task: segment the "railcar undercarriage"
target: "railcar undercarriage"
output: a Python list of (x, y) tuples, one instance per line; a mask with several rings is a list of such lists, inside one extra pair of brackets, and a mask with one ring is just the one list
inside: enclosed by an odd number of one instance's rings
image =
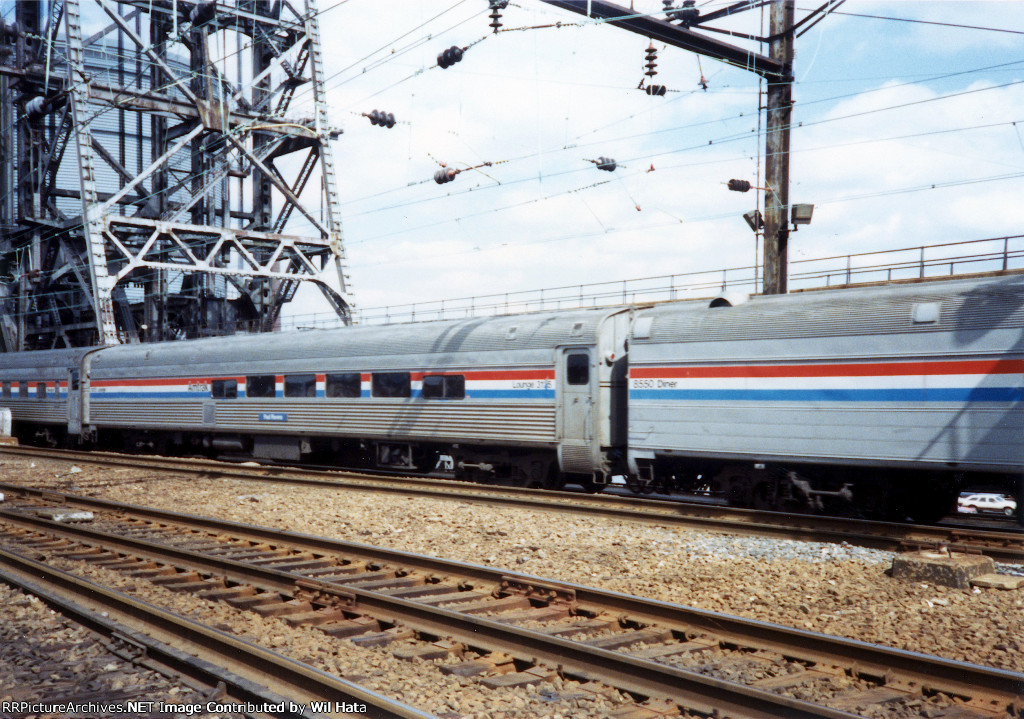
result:
[(729, 505), (776, 511), (834, 514), (902, 522), (908, 517), (917, 522), (932, 523), (955, 511), (957, 494), (962, 488), (973, 485), (1004, 487), (1007, 493), (1016, 493), (1016, 479), (1010, 475), (866, 467), (846, 467), (822, 464), (788, 464), (726, 462), (686, 458), (659, 459), (638, 462), (640, 474), (626, 483), (637, 493), (682, 491), (687, 492), (704, 491), (728, 501)]
[[(369, 440), (279, 435), (212, 434), (197, 432), (141, 430), (104, 430), (84, 445), (127, 452), (166, 455), (194, 454), (232, 459), (249, 458), (287, 462), (304, 462), (350, 469), (426, 473), (437, 470), (451, 473), (457, 480), (559, 490), (568, 481), (577, 482), (592, 490), (600, 491), (607, 481), (603, 478), (565, 474), (559, 471), (556, 451), (552, 450), (533, 450), (525, 448), (409, 442), (396, 440)], [(55, 434), (55, 428), (20, 424), (19, 439), (27, 444), (81, 445), (77, 438)]]
[[(682, 457), (638, 461), (639, 475), (626, 475), (626, 485), (635, 493), (700, 492), (727, 500), (730, 505), (775, 511), (839, 515), (896, 521), (934, 522), (956, 511), (957, 492), (971, 486), (1000, 487), (1009, 495), (1018, 495), (1024, 478), (1005, 474), (804, 464), (747, 463)], [(588, 491), (602, 491), (609, 477), (561, 473), (555, 450), (473, 445), (270, 435), (215, 434), (196, 432), (141, 430), (105, 430), (80, 437), (70, 435), (61, 427), (19, 422), (14, 432), (22, 443), (49, 446), (85, 446), (119, 451), (168, 455), (199, 455), (231, 459), (255, 459), (323, 465), (349, 469), (420, 473), (439, 471), (462, 481), (561, 490), (567, 483), (578, 484)]]

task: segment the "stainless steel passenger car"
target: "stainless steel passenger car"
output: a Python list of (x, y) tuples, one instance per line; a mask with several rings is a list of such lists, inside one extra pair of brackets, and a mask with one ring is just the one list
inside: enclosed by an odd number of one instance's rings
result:
[(87, 349), (72, 349), (0, 354), (0, 407), (10, 407), (15, 428), (31, 427), (33, 432), (52, 444), (66, 436), (69, 428), (80, 431), (81, 410), (80, 373), (82, 358), (93, 350)]
[(712, 486), (738, 503), (778, 509), (847, 501), (898, 515), (907, 510), (929, 519), (948, 511), (954, 502), (956, 482), (970, 472), (1009, 482), (1024, 472), (1024, 279), (1019, 275), (752, 297), (747, 301), (695, 301), (666, 304), (637, 312), (630, 347), (628, 460), (631, 472), (649, 485)]
[(121, 346), (0, 355), (0, 407), (11, 407), (16, 432), (26, 439), (162, 452), (187, 451), (404, 471), (431, 469), (441, 456), (450, 456), (459, 477), (553, 488), (570, 479), (597, 488), (619, 473), (636, 489), (711, 489), (735, 503), (775, 509), (827, 510), (842, 505), (873, 515), (931, 520), (951, 510), (957, 488), (971, 482), (1022, 493), (1024, 481), (1024, 275), (1012, 275), (765, 296), (672, 302), (640, 309), (627, 307)]
[[(504, 479), (527, 485), (555, 486), (569, 474), (584, 482), (605, 483), (616, 461), (622, 466), (625, 427), (612, 419), (623, 410), (625, 395), (625, 346), (630, 312), (622, 308), (373, 327), (360, 327), (111, 347), (80, 353), (81, 390), (66, 392), (50, 404), (30, 400), (12, 405), (15, 424), (36, 427), (69, 412), (66, 405), (78, 403), (80, 420), (69, 433), (106, 444), (119, 442), (133, 450), (169, 451), (179, 447), (286, 460), (313, 458), (339, 465), (428, 470), (442, 454), (453, 456), (458, 475), (479, 479)], [(68, 354), (28, 353), (4, 358), (4, 374), (30, 383), (68, 381)]]

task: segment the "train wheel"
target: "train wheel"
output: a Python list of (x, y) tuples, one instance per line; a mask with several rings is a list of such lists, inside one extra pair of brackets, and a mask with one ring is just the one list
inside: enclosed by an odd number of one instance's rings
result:
[(596, 481), (591, 476), (576, 475), (581, 478), (573, 481), (581, 486), (586, 493), (594, 494), (602, 492), (605, 486), (605, 485)]
[(437, 466), (440, 456), (440, 452), (433, 450), (414, 450), (413, 455), (413, 464), (416, 471), (423, 473), (428, 473), (433, 471)]
[(543, 487), (550, 490), (561, 490), (566, 484), (566, 475), (560, 471), (555, 463), (551, 463)]
[(635, 494), (644, 494), (650, 492), (649, 483), (641, 478), (630, 475), (626, 475), (626, 484), (628, 489)]
[(751, 505), (754, 509), (766, 511), (777, 509), (776, 503), (771, 495), (771, 491), (772, 487), (766, 482), (762, 482), (755, 487), (751, 494)]
[(953, 505), (955, 494), (951, 492), (935, 489), (930, 494), (922, 492), (916, 493), (912, 501), (907, 503), (907, 514), (915, 523), (930, 524), (936, 522), (949, 514)]

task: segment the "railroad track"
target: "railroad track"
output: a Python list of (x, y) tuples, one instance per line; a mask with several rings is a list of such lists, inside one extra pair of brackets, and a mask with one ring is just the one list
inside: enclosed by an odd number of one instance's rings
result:
[[(137, 666), (181, 679), (189, 686), (206, 690), (203, 706), (217, 712), (250, 716), (304, 717), (316, 716), (306, 708), (310, 701), (327, 701), (333, 706), (361, 707), (372, 717), (424, 719), (430, 716), (413, 708), (196, 621), (153, 606), (132, 597), (52, 568), (26, 555), (0, 548), (0, 580), (38, 597), (62, 614), (100, 635), (109, 651)], [(124, 701), (103, 702), (128, 708), (133, 713), (152, 713), (151, 701), (135, 700), (136, 710)], [(61, 696), (50, 696), (47, 703), (61, 703)]]
[[(401, 659), (439, 660), (443, 671), (476, 678), (490, 689), (532, 685), (556, 678), (577, 682), (579, 692), (623, 691), (636, 700), (615, 716), (640, 719), (687, 714), (745, 717), (800, 717), (903, 716), (927, 708), (929, 717), (1024, 717), (1024, 675), (560, 582), (392, 550), (95, 499), (13, 489), (0, 516), (0, 542), (19, 551), (83, 560), (182, 592), (190, 592), (266, 616), (278, 616), (290, 624), (317, 627), (329, 641), (345, 638), (361, 646), (390, 646)], [(82, 524), (53, 521), (55, 509), (89, 509), (94, 518)]]
[(348, 472), (316, 470), (268, 465), (250, 466), (212, 460), (156, 457), (22, 447), (0, 446), (0, 454), (42, 459), (149, 470), (154, 472), (294, 484), (342, 490), (379, 492), (447, 499), (498, 506), (504, 505), (609, 518), (623, 521), (685, 527), (736, 534), (839, 543), (892, 551), (946, 547), (952, 551), (983, 554), (1003, 563), (1024, 563), (1024, 530), (905, 524), (835, 517), (782, 513), (713, 505), (609, 495), (597, 495), (472, 484), (443, 479), (415, 477), (384, 477)]

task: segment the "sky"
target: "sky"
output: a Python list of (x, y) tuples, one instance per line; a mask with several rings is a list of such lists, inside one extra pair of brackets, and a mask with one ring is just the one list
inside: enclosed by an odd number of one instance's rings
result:
[[(658, 74), (652, 81), (669, 87), (666, 97), (650, 97), (639, 89), (649, 39), (531, 0), (512, 2), (502, 13), (503, 32), (492, 35), (487, 0), (319, 1), (331, 124), (344, 130), (333, 148), (341, 198), (340, 210), (352, 295), (362, 312), (383, 306), (754, 265), (760, 251), (742, 215), (757, 206), (756, 192), (732, 193), (724, 185), (732, 177), (763, 185), (764, 113), (759, 111), (761, 84), (755, 74), (658, 43)], [(1024, 176), (1024, 4), (1012, 2), (872, 2), (851, 0), (796, 40), (790, 202), (815, 204), (812, 223), (790, 236), (790, 261), (1021, 234)], [(714, 25), (755, 35), (767, 34), (767, 12), (755, 9)], [(444, 70), (436, 65), (439, 52), (454, 45), (469, 47), (462, 61)], [(395, 114), (395, 128), (376, 127), (361, 115), (376, 109)], [(432, 181), (441, 165), (465, 170), (444, 185)], [(635, 0), (635, 12), (661, 11), (660, 0)], [(588, 159), (615, 158), (617, 170), (603, 173)], [(318, 310), (312, 297), (299, 296), (294, 313)], [(697, 4), (705, 13), (726, 4), (713, 0)], [(820, 3), (798, 3), (798, 20)]]
[[(491, 32), (488, 0), (318, 0), (330, 124), (342, 132), (333, 143), (349, 295), (360, 319), (409, 316), (409, 303), (418, 303), (418, 320), (437, 302), (489, 295), (522, 296), (543, 289), (608, 283), (607, 287), (681, 286), (672, 297), (713, 296), (723, 281), (748, 292), (763, 247), (742, 216), (759, 206), (758, 190), (740, 194), (726, 189), (730, 178), (764, 186), (764, 85), (755, 73), (656, 42), (658, 75), (647, 81), (668, 86), (665, 97), (651, 97), (640, 89), (649, 38), (532, 0), (514, 0), (502, 12), (500, 33)], [(824, 278), (821, 269), (842, 270), (850, 253), (859, 266), (920, 258), (919, 249), (896, 255), (891, 250), (1023, 235), (1024, 140), (1024, 3), (944, 0), (879, 2), (849, 0), (796, 39), (790, 201), (814, 204), (813, 220), (790, 237), (791, 288), (841, 282), (841, 273)], [(767, 36), (768, 9), (756, 8), (710, 24), (747, 35)], [(310, 324), (306, 314), (328, 312), (320, 292), (305, 286), (284, 313), (293, 324)], [(1002, 249), (1002, 242), (925, 250), (928, 258)], [(638, 13), (663, 14), (662, 0), (618, 0)], [(439, 52), (454, 46), (466, 48), (463, 60), (445, 69), (437, 65)], [(397, 123), (390, 129), (372, 125), (364, 114), (375, 110), (393, 113)], [(311, 92), (300, 88), (290, 112), (309, 114)], [(296, 212), (286, 233), (317, 235)], [(451, 183), (439, 184), (432, 178), (441, 167), (461, 170)], [(704, 13), (732, 4), (724, 0), (697, 0)], [(798, 21), (822, 3), (797, 1)], [(615, 172), (601, 171), (593, 161), (603, 157), (616, 160)], [(734, 37), (738, 45), (767, 54), (767, 47)], [(1009, 243), (1024, 256), (1024, 237)], [(310, 182), (304, 199), (320, 190)], [(98, 12), (96, 28), (108, 21)]]

